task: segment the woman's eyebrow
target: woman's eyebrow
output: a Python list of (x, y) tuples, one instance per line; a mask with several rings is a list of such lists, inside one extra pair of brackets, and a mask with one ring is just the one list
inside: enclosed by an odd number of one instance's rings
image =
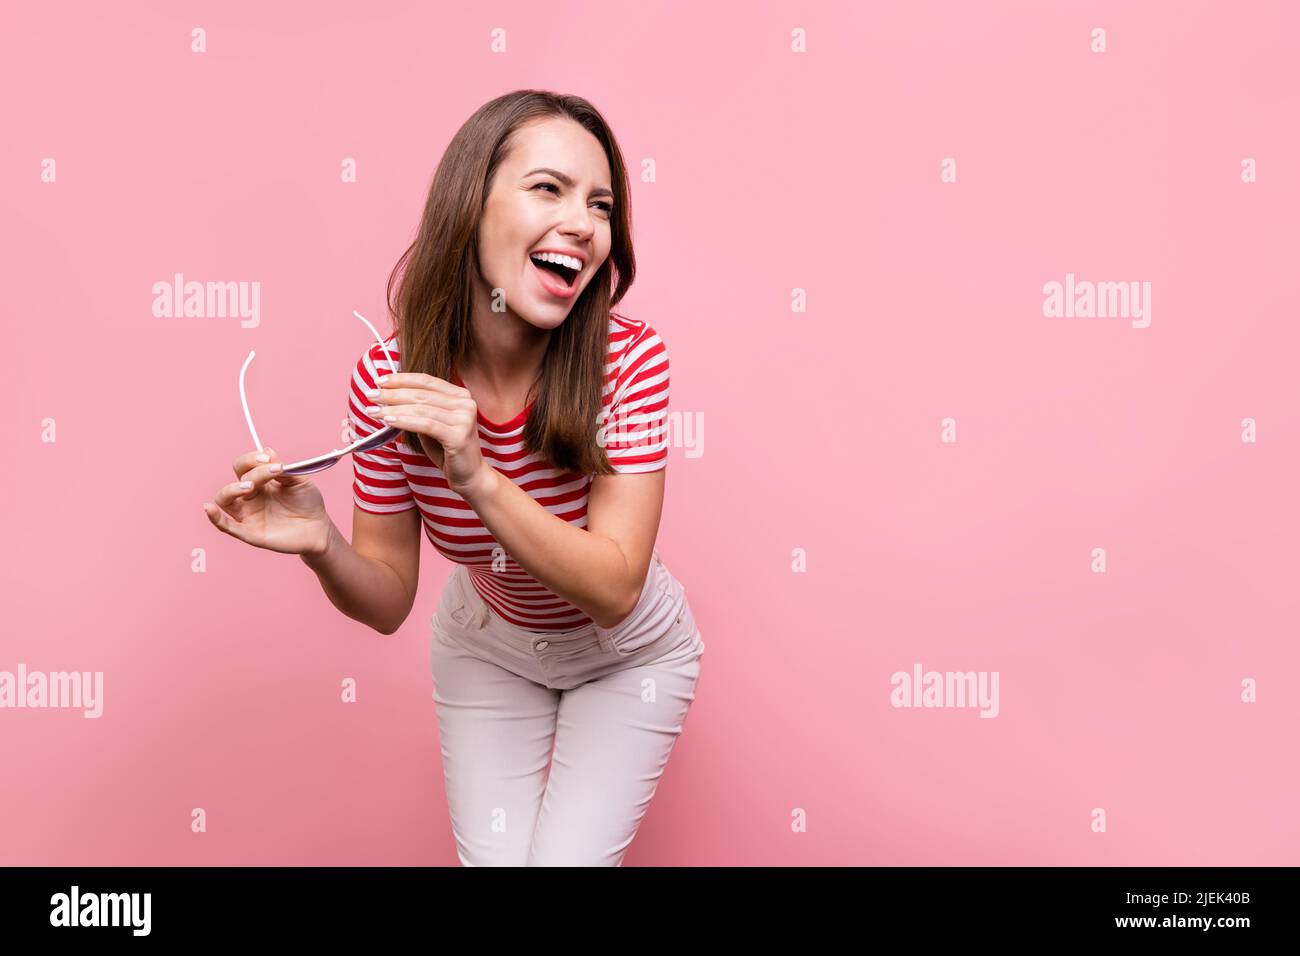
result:
[[(540, 173), (548, 174), (554, 177), (567, 187), (573, 188), (575, 182), (571, 177), (564, 173), (554, 169), (545, 167), (539, 167), (524, 173), (525, 177), (535, 174)], [(614, 195), (611, 190), (604, 188), (597, 188), (590, 193), (591, 196), (606, 196), (613, 198)]]

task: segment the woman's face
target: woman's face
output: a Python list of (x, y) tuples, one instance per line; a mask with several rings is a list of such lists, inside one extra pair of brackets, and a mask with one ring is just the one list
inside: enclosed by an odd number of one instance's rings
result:
[[(506, 309), (532, 325), (550, 330), (563, 322), (574, 303), (609, 255), (612, 204), (611, 175), (605, 153), (597, 139), (575, 122), (566, 118), (549, 117), (518, 128), (513, 149), (497, 170), (479, 227), (479, 266), (489, 304), (503, 297)], [(548, 250), (563, 257), (559, 263), (543, 264), (533, 258)]]

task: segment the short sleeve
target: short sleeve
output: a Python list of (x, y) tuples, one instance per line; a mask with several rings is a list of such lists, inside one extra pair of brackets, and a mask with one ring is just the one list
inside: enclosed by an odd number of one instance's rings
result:
[(669, 395), (669, 359), (666, 347), (660, 336), (649, 325), (644, 325), (623, 351), (608, 416), (602, 430), (604, 447), (612, 467), (620, 474), (648, 473), (666, 468), (668, 459), (667, 422)]
[[(396, 435), (393, 440), (376, 449), (355, 452), (351, 455), (354, 475), (353, 494), (355, 504), (367, 512), (382, 514), (398, 513), (415, 507), (416, 503), (396, 447), (398, 439)], [(366, 414), (363, 409), (372, 404), (364, 394), (374, 388), (377, 377), (400, 370), (388, 358), (376, 342), (359, 360), (353, 372), (349, 388), (348, 417), (355, 440), (365, 438), (381, 428), (382, 424)]]

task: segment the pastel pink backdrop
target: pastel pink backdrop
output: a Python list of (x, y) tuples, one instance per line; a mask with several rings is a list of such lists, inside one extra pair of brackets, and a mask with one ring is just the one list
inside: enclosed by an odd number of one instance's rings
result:
[[(429, 619), (450, 566), (425, 543), (419, 600), (403, 629), (387, 639), (336, 612), (298, 558), (251, 549), (213, 529), (201, 510), (249, 446), (235, 381), (251, 347), (250, 397), (265, 443), (304, 455), (336, 444), (349, 373), (367, 338), (353, 307), (385, 328), (383, 281), (412, 236), (434, 167), (453, 132), (486, 99), (530, 85), (585, 95), (607, 115), (634, 170), (653, 157), (658, 181), (632, 184), (639, 276), (624, 310), (658, 328), (671, 351), (673, 412), (704, 417), (704, 455), (673, 447), (659, 549), (688, 590), (707, 645), (697, 701), (626, 864), (1298, 864), (1296, 557), (1300, 424), (1296, 401), (1297, 11), (1286, 3), (861, 3), (237, 4), (6, 4), (3, 11), (0, 231), (8, 311), (3, 428), (6, 610), (0, 669), (104, 671), (104, 717), (89, 721), (75, 711), (0, 711), (0, 864), (454, 864), (429, 671)], [(928, 669), (999, 671), (1001, 714), (891, 708), (889, 676), (918, 662)], [(1084, 279), (1150, 281), (1153, 321), (1044, 318), (1041, 287), (1070, 271)], [(198, 281), (260, 281), (262, 320), (153, 318), (151, 285), (178, 272)], [(350, 462), (319, 477), (336, 524), (351, 536)], [(339, 703), (342, 678), (357, 679), (359, 703)], [(1109, 573), (1090, 573), (1092, 548), (1107, 548)], [(192, 27), (206, 28), (208, 53), (190, 53)], [(1258, 444), (1239, 440), (1244, 417), (1259, 421)], [(343, 158), (357, 158), (358, 183), (339, 181)], [(1258, 183), (1241, 183), (1242, 158), (1258, 160)], [(1107, 29), (1107, 53), (1090, 52), (1092, 27)], [(957, 183), (939, 182), (943, 157), (957, 160)], [(1258, 680), (1258, 703), (1240, 702), (1244, 677)], [(1106, 808), (1108, 832), (1090, 831), (1091, 808)], [(44, 157), (57, 160), (57, 184), (39, 181)], [(507, 30), (507, 53), (489, 52), (494, 27)], [(807, 313), (791, 312), (791, 289), (807, 289)], [(792, 549), (807, 549), (808, 573), (791, 572)], [(190, 832), (192, 808), (206, 809), (208, 832)], [(807, 54), (790, 52), (793, 28), (807, 30)], [(945, 417), (957, 419), (957, 444), (939, 441)], [(40, 441), (42, 419), (57, 421), (57, 443)]]

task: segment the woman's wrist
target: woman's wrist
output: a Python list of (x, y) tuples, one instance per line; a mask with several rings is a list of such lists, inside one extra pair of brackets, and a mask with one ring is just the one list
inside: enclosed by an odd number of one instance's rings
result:
[(451, 488), (472, 506), (476, 508), (478, 503), (489, 498), (494, 494), (501, 476), (499, 472), (485, 461), (475, 478), (464, 486)]
[(328, 560), (331, 552), (337, 548), (341, 537), (332, 519), (327, 519), (327, 527), (323, 542), (319, 545), (301, 553), (300, 557), (306, 565), (315, 571)]

